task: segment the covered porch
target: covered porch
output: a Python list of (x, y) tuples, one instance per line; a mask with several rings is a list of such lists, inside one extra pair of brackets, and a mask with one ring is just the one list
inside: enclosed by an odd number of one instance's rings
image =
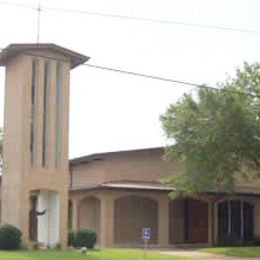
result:
[(240, 242), (251, 242), (260, 232), (260, 222), (259, 218), (260, 208), (259, 197), (247, 194), (239, 194), (233, 197), (228, 197), (224, 195), (210, 194), (193, 198), (183, 198), (175, 200), (171, 200), (168, 195), (170, 188), (154, 183), (149, 183), (118, 182), (104, 184), (94, 187), (75, 189), (70, 191), (69, 229), (76, 230), (85, 228), (94, 229), (98, 235), (98, 244), (103, 247), (140, 247), (144, 245), (141, 236), (142, 228), (150, 228), (151, 232), (151, 238), (148, 244), (152, 247), (166, 248), (171, 247), (180, 246), (185, 244), (203, 246), (227, 243), (236, 235)]

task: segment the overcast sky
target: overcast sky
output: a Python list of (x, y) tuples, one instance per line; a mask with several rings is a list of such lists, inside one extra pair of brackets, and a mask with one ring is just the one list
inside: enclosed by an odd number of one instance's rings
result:
[[(197, 83), (207, 83), (213, 85), (225, 79), (227, 74), (234, 74), (235, 68), (242, 65), (244, 61), (253, 62), (260, 61), (260, 34), (245, 33), (152, 22), (147, 22), (72, 13), (44, 10), (41, 14), (40, 42), (46, 42), (55, 43), (91, 57), (89, 63)], [(84, 65), (73, 70), (71, 76), (70, 121), (70, 158), (101, 152), (161, 146), (167, 144), (159, 120), (159, 115), (163, 113), (170, 104), (177, 101), (185, 91), (191, 91), (191, 88), (181, 85), (89, 68)], [(260, 0), (72, 0), (41, 0), (42, 7), (50, 7), (142, 17), (175, 21), (180, 22), (237, 28), (260, 31)], [(11, 43), (36, 43), (37, 27), (37, 12), (31, 8), (2, 5), (0, 0), (0, 49)], [(0, 68), (0, 127), (3, 123), (4, 69)], [(39, 1), (27, 0), (16, 0), (17, 3), (37, 6)], [(14, 3), (9, 0), (4, 0), (9, 3)]]

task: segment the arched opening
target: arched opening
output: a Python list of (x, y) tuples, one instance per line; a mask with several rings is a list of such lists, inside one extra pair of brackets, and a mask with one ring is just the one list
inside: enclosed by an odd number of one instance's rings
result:
[(99, 242), (100, 234), (100, 199), (99, 199), (95, 197), (88, 197), (84, 199), (83, 199), (80, 204), (79, 227), (81, 229), (90, 229), (95, 230), (97, 234), (98, 240)]
[(196, 199), (186, 198), (188, 199), (179, 199), (170, 201), (169, 208), (169, 244), (184, 243), (208, 243), (208, 203), (202, 200)]
[(115, 201), (115, 243), (119, 244), (132, 245), (138, 245), (142, 242), (141, 237), (143, 227), (144, 228), (150, 228), (151, 232), (151, 237), (149, 243), (154, 244), (158, 244), (158, 203), (154, 200), (145, 197), (137, 196), (128, 196), (126, 197), (120, 198)]
[(30, 192), (30, 200), (29, 223), (29, 239), (32, 241), (36, 241), (41, 243), (45, 246), (52, 247), (56, 245), (60, 242), (59, 225), (60, 227), (60, 205), (59, 196), (58, 192), (51, 190), (38, 190)]
[(227, 200), (218, 204), (218, 243), (221, 245), (226, 244), (224, 245), (231, 244), (242, 244), (252, 242), (254, 238), (254, 205), (248, 202), (241, 200)]

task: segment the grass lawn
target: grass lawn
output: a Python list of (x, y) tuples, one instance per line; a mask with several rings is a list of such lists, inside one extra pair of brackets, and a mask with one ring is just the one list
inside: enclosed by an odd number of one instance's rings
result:
[(223, 254), (229, 256), (249, 257), (260, 257), (260, 247), (216, 247), (214, 248), (205, 248), (198, 250), (201, 252), (211, 253), (218, 254)]
[(65, 251), (18, 251), (14, 252), (0, 251), (0, 259), (3, 260), (53, 260), (51, 259), (60, 260), (71, 260), (75, 259), (79, 260), (83, 259), (88, 260), (182, 260), (195, 259), (193, 258), (182, 257), (174, 256), (169, 256), (148, 252), (145, 256), (142, 250), (118, 249), (103, 249), (99, 250), (94, 250), (89, 252), (85, 255), (81, 255), (79, 251), (71, 251), (73, 250)]

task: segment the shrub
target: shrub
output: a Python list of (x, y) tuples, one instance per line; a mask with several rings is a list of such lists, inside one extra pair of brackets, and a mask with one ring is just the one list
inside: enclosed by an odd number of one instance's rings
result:
[(53, 248), (53, 249), (57, 250), (61, 250), (62, 248), (60, 243), (56, 243)]
[(222, 236), (219, 240), (218, 246), (219, 244), (219, 246), (228, 247), (232, 247), (241, 245), (241, 242), (239, 238), (238, 237), (234, 235), (230, 236), (226, 235), (227, 236)]
[(26, 251), (30, 250), (29, 249), (29, 248), (28, 244), (24, 243), (21, 243), (19, 247), (19, 250)]
[(38, 242), (36, 241), (34, 241), (31, 246), (33, 250), (37, 251), (38, 250), (40, 249), (40, 246)]
[(260, 244), (260, 237), (255, 237), (254, 240), (254, 244), (259, 246)]
[(14, 226), (7, 224), (0, 226), (0, 249), (8, 250), (12, 250), (19, 249), (21, 241), (22, 232), (17, 228)]
[(74, 231), (69, 231), (68, 234), (68, 246), (72, 246), (75, 247), (76, 245), (76, 232)]
[(86, 229), (84, 230), (79, 230), (76, 234), (76, 247), (86, 247), (89, 249), (95, 248), (94, 247), (97, 241), (97, 236), (95, 231), (94, 230)]

